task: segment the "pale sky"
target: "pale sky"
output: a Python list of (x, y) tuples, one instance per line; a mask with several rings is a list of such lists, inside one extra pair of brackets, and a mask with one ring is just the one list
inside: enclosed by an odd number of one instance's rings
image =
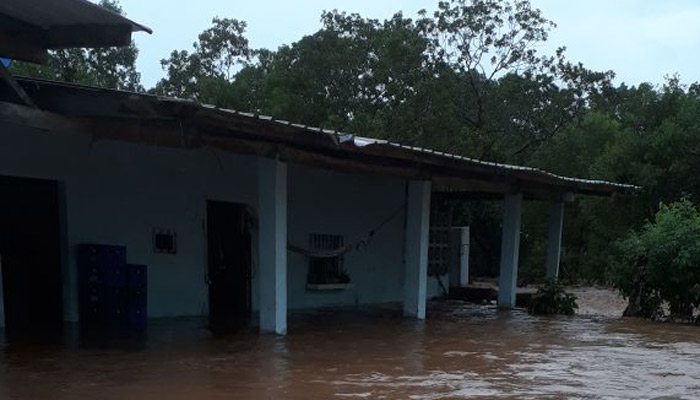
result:
[[(614, 70), (617, 75), (617, 83), (638, 84), (642, 82), (662, 83), (666, 75), (678, 73), (682, 82), (691, 83), (700, 80), (700, 0), (531, 0), (533, 5), (541, 9), (546, 17), (558, 24), (542, 51), (552, 53), (557, 46), (567, 46), (567, 57), (572, 61), (580, 61), (589, 68), (596, 70)], [(254, 1), (229, 0), (120, 0), (128, 17), (153, 29), (153, 35), (138, 33), (134, 36), (140, 51), (138, 64), (144, 86), (151, 87), (164, 75), (159, 62), (174, 49), (190, 50), (199, 33), (210, 26), (213, 16), (233, 18), (246, 21), (249, 25), (247, 34), (251, 47), (274, 49), (283, 44), (289, 44), (320, 29), (319, 17), (322, 11), (333, 9), (359, 13), (365, 17), (384, 19), (401, 10), (406, 16), (415, 17), (419, 9), (435, 10), (438, 0), (261, 0)]]

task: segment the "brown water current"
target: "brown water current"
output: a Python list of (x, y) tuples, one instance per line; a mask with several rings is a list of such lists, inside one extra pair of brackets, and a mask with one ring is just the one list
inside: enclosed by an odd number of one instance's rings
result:
[(394, 311), (331, 311), (292, 316), (288, 337), (261, 336), (251, 331), (223, 338), (213, 338), (199, 319), (152, 322), (148, 339), (142, 342), (121, 342), (105, 348), (72, 344), (34, 346), (6, 345), (0, 356), (0, 398), (5, 399), (422, 399), (505, 398), (522, 399), (612, 399), (700, 399), (700, 327), (598, 317), (532, 317), (521, 311), (500, 312), (491, 306), (477, 306), (458, 303), (431, 304), (427, 322), (404, 319)]

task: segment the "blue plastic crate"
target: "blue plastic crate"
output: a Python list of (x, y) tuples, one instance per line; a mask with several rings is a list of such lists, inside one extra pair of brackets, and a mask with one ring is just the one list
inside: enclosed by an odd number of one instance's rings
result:
[(133, 264), (126, 264), (126, 284), (127, 288), (133, 290), (137, 289), (146, 291), (147, 285), (147, 268), (145, 265)]
[(79, 245), (78, 254), (79, 286), (94, 285), (114, 287), (126, 287), (126, 248), (122, 246), (100, 245), (94, 244)]
[(122, 246), (91, 244), (78, 245), (78, 258), (79, 308), (81, 325), (94, 329), (120, 329), (127, 326), (126, 309), (128, 305), (126, 289), (127, 276), (126, 269), (126, 248)]
[(137, 331), (142, 331), (146, 329), (147, 325), (147, 295), (145, 291), (139, 290), (130, 290), (127, 296), (128, 297), (127, 314), (128, 326), (130, 330)]
[(119, 267), (124, 268), (126, 264), (126, 249), (124, 246), (104, 245), (98, 245), (98, 259), (100, 263), (108, 267)]

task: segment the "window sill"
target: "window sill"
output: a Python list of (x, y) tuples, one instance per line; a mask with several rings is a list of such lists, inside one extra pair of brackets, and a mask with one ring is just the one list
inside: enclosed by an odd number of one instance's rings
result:
[(355, 286), (351, 283), (336, 283), (332, 284), (307, 284), (306, 287), (308, 291), (341, 291), (351, 289)]

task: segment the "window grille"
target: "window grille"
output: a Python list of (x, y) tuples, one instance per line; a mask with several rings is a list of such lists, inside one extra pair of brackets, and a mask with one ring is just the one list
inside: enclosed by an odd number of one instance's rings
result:
[(431, 206), (428, 258), (428, 276), (440, 275), (444, 275), (448, 273), (449, 247), (449, 233), (452, 222), (453, 207), (451, 203), (434, 201)]
[[(309, 270), (307, 283), (312, 284), (328, 284), (349, 283), (349, 277), (344, 268), (344, 257), (342, 256), (327, 258), (322, 258), (309, 256)], [(309, 247), (313, 250), (334, 250), (344, 247), (344, 237), (340, 235), (311, 233)]]

